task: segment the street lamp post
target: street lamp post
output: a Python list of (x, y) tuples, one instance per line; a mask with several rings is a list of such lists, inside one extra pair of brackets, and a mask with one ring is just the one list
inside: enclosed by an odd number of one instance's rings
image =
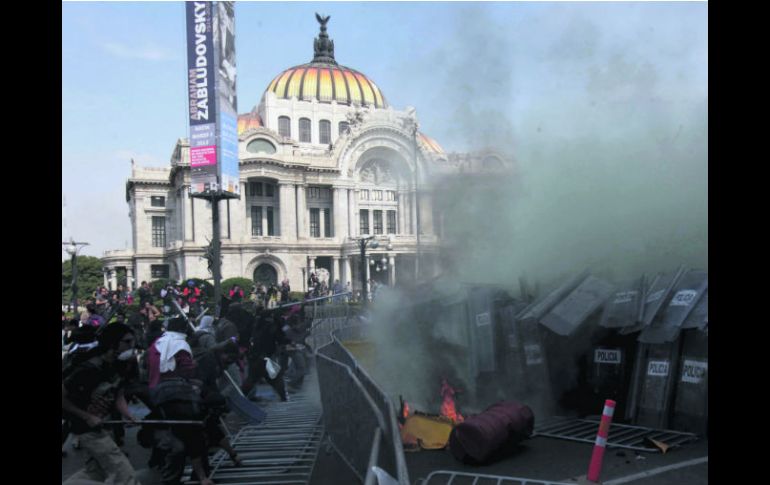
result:
[(77, 314), (78, 303), (77, 300), (77, 293), (78, 289), (77, 284), (77, 255), (80, 249), (90, 243), (84, 242), (76, 242), (71, 238), (69, 242), (61, 242), (65, 247), (65, 251), (71, 256), (72, 276), (72, 282), (71, 286), (72, 292), (72, 303), (73, 313)]
[[(366, 256), (366, 251), (367, 247), (374, 249), (378, 248), (379, 244), (374, 235), (358, 239), (360, 254), (360, 277), (362, 284), (362, 297), (364, 306), (368, 305), (368, 282), (366, 276), (367, 265)], [(392, 249), (392, 244), (389, 239), (387, 247), (388, 251)]]

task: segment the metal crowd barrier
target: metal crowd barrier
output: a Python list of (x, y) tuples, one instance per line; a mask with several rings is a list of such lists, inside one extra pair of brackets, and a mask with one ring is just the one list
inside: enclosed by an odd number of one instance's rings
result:
[[(317, 350), (317, 364), (326, 431), (332, 445), (343, 459), (365, 485), (376, 484), (376, 479), (372, 467), (378, 466), (396, 478), (401, 485), (409, 485), (409, 479), (393, 403), (364, 370), (358, 364), (356, 360), (342, 345), (341, 340), (358, 340), (366, 335), (366, 327), (362, 325), (352, 325), (348, 321), (331, 324), (337, 328), (331, 330), (330, 341)], [(369, 450), (358, 444), (367, 441), (369, 436), (372, 440), (372, 446)], [(314, 327), (313, 337), (323, 329), (320, 324)]]

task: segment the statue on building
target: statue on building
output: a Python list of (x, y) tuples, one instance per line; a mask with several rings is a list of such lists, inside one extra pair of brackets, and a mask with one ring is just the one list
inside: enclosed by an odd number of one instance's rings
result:
[(328, 36), (326, 32), (326, 25), (331, 17), (329, 16), (323, 17), (316, 12), (316, 18), (320, 25), (320, 34), (314, 41), (314, 57), (313, 62), (318, 62), (336, 64), (334, 57), (334, 42)]

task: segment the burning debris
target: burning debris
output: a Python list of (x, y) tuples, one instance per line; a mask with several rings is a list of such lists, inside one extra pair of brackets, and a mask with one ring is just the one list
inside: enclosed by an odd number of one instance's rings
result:
[(421, 412), (416, 410), (410, 415), (410, 407), (403, 397), (399, 396), (401, 407), (398, 418), (402, 442), (405, 451), (418, 451), (422, 449), (444, 449), (449, 441), (449, 436), (454, 426), (464, 421), (464, 417), (458, 412), (454, 397), (458, 392), (448, 383), (447, 379), (443, 377), (440, 393), (442, 397), (442, 404), (438, 415)]
[(454, 388), (451, 387), (445, 378), (442, 379), (441, 393), (443, 400), (441, 407), (440, 414), (450, 419), (454, 424), (458, 424), (464, 421), (464, 417), (457, 411), (454, 397), (457, 392)]

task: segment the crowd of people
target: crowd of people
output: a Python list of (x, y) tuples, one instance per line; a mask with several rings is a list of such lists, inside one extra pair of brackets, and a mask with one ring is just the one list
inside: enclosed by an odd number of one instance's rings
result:
[[(282, 401), (290, 399), (286, 386), (298, 388), (307, 372), (308, 347), (305, 340), (309, 333), (301, 303), (279, 308), (273, 301), (289, 302), (289, 283), (285, 281), (273, 291), (265, 289), (262, 299), (258, 288), (254, 287), (255, 302), (248, 302), (242, 287), (233, 286), (221, 303), (223, 317), (217, 319), (202, 307), (206, 297), (192, 279), (182, 288), (169, 284), (156, 296), (144, 281), (134, 296), (121, 287), (112, 292), (100, 287), (82, 315), (70, 319), (62, 312), (63, 355), (62, 366), (62, 455), (68, 439), (87, 454), (86, 467), (64, 482), (74, 484), (81, 480), (122, 484), (140, 484), (136, 471), (121, 449), (125, 435), (124, 425), (134, 423), (141, 425), (137, 438), (141, 446), (152, 450), (148, 467), (164, 485), (180, 484), (187, 461), (192, 465), (194, 479), (205, 485), (213, 484), (209, 477), (208, 451), (212, 448), (223, 448), (237, 467), (243, 462), (230, 444), (221, 418), (228, 412), (228, 402), (223, 392), (228, 385), (238, 385), (246, 397), (260, 381), (266, 381)], [(150, 411), (140, 422), (132, 414), (127, 403), (133, 401), (142, 404)], [(138, 310), (129, 310), (134, 298), (139, 300)], [(159, 309), (153, 302), (157, 296), (163, 303)]]

